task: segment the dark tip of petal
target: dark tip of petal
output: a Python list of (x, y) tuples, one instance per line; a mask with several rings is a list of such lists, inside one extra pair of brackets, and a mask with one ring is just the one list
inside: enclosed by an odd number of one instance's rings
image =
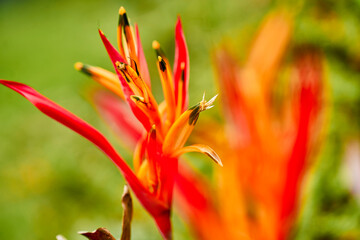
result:
[(119, 19), (118, 23), (119, 27), (121, 25), (125, 27), (130, 25), (129, 22), (126, 12), (127, 11), (123, 8), (125, 7), (120, 7), (119, 12)]
[(87, 69), (89, 69), (89, 66), (84, 64), (80, 62), (76, 62), (74, 66), (76, 70), (80, 71), (84, 73), (89, 76), (92, 76), (91, 72)]
[(124, 26), (129, 26), (130, 25), (129, 22), (128, 18), (126, 13), (125, 13), (121, 16), (123, 16), (123, 20)]
[(195, 125), (198, 119), (200, 112), (200, 106), (198, 105), (193, 108), (191, 113), (189, 117), (189, 125)]
[(159, 65), (160, 67), (160, 69), (163, 73), (166, 69), (166, 64), (162, 57), (160, 56), (158, 56)]
[(192, 107), (188, 109), (191, 110), (192, 110), (199, 107), (201, 105), (199, 103), (195, 105)]
[(135, 70), (138, 76), (140, 76), (140, 75), (136, 61), (132, 59), (133, 62), (135, 67)]

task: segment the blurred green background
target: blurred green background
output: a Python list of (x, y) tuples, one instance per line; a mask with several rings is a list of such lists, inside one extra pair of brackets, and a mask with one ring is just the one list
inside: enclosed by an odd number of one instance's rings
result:
[[(177, 15), (181, 16), (190, 54), (190, 105), (200, 100), (204, 90), (210, 96), (216, 92), (211, 53), (217, 45), (227, 39), (239, 54), (239, 59), (243, 58), (257, 28), (268, 11), (280, 5), (295, 9), (298, 13), (296, 19), (293, 45), (310, 44), (322, 50), (326, 58), (326, 74), (328, 81), (331, 109), (326, 137), (315, 171), (306, 188), (306, 200), (294, 234), (295, 239), (360, 239), (360, 199), (350, 192), (351, 187), (344, 164), (344, 152), (349, 141), (359, 145), (360, 99), (360, 0), (338, 1), (334, 0), (298, 1), (294, 2), (261, 0), (236, 0), (134, 1), (69, 1), (7, 1), (1, 0), (0, 5), (0, 78), (26, 83), (95, 126), (113, 141), (126, 160), (130, 161), (131, 155), (118, 144), (117, 140), (99, 118), (87, 99), (86, 90), (92, 81), (74, 70), (73, 64), (79, 61), (111, 69), (110, 62), (98, 35), (97, 28), (101, 28), (112, 42), (116, 42), (116, 27), (119, 7), (124, 5), (131, 20), (138, 23), (143, 45), (150, 69), (156, 97), (162, 96), (155, 64), (155, 56), (151, 47), (152, 40), (158, 40), (171, 60), (174, 50), (174, 27)], [(124, 182), (122, 176), (113, 164), (90, 143), (41, 114), (25, 100), (4, 87), (0, 87), (0, 193), (0, 239), (53, 239), (60, 233), (69, 239), (85, 239), (76, 232), (106, 226), (116, 237), (120, 235), (122, 210), (120, 201)], [(161, 239), (151, 219), (136, 201), (133, 224), (133, 239)], [(184, 223), (174, 216), (175, 239), (188, 239), (189, 233)], [(208, 170), (210, 163), (203, 161), (198, 167)], [(219, 109), (218, 105), (215, 110), (206, 114), (214, 115)]]

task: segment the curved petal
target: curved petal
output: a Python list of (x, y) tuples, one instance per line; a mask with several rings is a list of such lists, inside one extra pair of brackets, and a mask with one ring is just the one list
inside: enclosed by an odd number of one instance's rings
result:
[[(176, 24), (175, 33), (175, 40), (176, 42), (175, 47), (174, 70), (175, 98), (177, 102), (178, 97), (178, 93), (182, 93), (182, 103), (176, 103), (181, 104), (182, 108), (182, 112), (186, 110), (188, 106), (188, 100), (189, 96), (188, 95), (189, 73), (189, 56), (186, 42), (181, 23), (181, 20), (179, 16)], [(182, 69), (181, 65), (183, 65), (184, 73), (183, 83), (181, 83), (182, 89), (178, 89), (180, 81), (181, 81)]]
[[(104, 136), (97, 130), (87, 123), (68, 111), (56, 104), (25, 84), (4, 80), (0, 80), (0, 83), (9, 88), (19, 93), (33, 104), (37, 108), (46, 115), (50, 117), (76, 132), (93, 143), (109, 157), (116, 165), (120, 170), (124, 177), (139, 200), (146, 210), (156, 219), (169, 214), (169, 209), (145, 188), (140, 182), (133, 172), (124, 161)], [(166, 226), (159, 226), (159, 229), (165, 228)]]
[(175, 152), (172, 156), (174, 157), (178, 157), (183, 154), (190, 152), (197, 152), (202, 153), (208, 156), (216, 163), (221, 166), (223, 166), (222, 162), (220, 158), (217, 154), (213, 149), (206, 145), (200, 144), (192, 144), (194, 145), (187, 146), (180, 149)]

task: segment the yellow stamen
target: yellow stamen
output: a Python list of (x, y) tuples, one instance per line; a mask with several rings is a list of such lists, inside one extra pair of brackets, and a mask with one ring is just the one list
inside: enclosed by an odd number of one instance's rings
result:
[(159, 57), (158, 55), (158, 64), (157, 64), (159, 72), (163, 90), (164, 96), (167, 106), (167, 120), (171, 123), (174, 121), (175, 117), (175, 113), (176, 109), (175, 104), (175, 99), (174, 92), (173, 88), (171, 75), (168, 70), (165, 62), (160, 55)]
[(125, 99), (124, 94), (122, 90), (120, 82), (117, 75), (113, 73), (101, 68), (88, 65), (84, 65), (83, 63), (79, 62), (75, 63), (75, 69), (79, 71), (81, 71), (88, 75), (93, 79), (108, 89), (116, 94), (123, 99)]
[(134, 94), (139, 96), (143, 96), (143, 92), (142, 89), (139, 88), (139, 86), (137, 86), (127, 71), (125, 63), (116, 62), (116, 65), (117, 69), (119, 72), (123, 77), (126, 81), (129, 86), (134, 93)]

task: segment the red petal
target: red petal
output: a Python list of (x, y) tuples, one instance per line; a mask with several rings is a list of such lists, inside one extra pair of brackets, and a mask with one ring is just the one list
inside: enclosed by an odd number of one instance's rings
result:
[[(46, 115), (73, 130), (96, 145), (100, 149), (117, 165), (136, 196), (147, 211), (156, 219), (160, 217), (168, 216), (170, 209), (165, 206), (153, 195), (146, 189), (143, 186), (133, 172), (127, 165), (108, 141), (100, 132), (84, 121), (40, 94), (30, 87), (21, 83), (3, 80), (0, 80), (0, 83), (19, 93), (32, 103), (37, 108)], [(165, 222), (163, 226), (159, 224), (159, 229), (166, 232), (169, 228)]]
[(230, 137), (234, 143), (241, 141), (244, 141), (244, 139), (250, 139), (252, 132), (251, 134), (248, 121), (248, 117), (252, 115), (246, 112), (245, 104), (243, 98), (243, 92), (239, 90), (238, 85), (241, 80), (239, 76), (240, 69), (237, 64), (236, 60), (231, 55), (225, 48), (223, 48), (216, 51), (215, 59), (216, 63), (215, 65), (221, 94), (220, 96), (221, 98), (226, 120), (227, 122), (226, 127), (227, 133)]
[(147, 63), (143, 50), (139, 33), (138, 26), (139, 25), (135, 24), (135, 30), (137, 46), (137, 53), (139, 61), (140, 69), (141, 76), (142, 78), (148, 86), (150, 89), (151, 85), (151, 84), (149, 72)]
[(128, 85), (126, 81), (122, 76), (116, 69), (117, 69), (116, 64), (117, 61), (124, 63), (125, 61), (120, 55), (119, 53), (108, 40), (105, 36), (103, 32), (99, 29), (99, 33), (105, 47), (109, 55), (116, 72), (120, 80), (126, 99), (132, 110), (134, 114), (137, 118), (143, 125), (148, 131), (151, 127), (149, 120), (145, 114), (140, 110), (130, 98), (130, 96), (134, 94)]
[(115, 130), (116, 134), (121, 137), (124, 143), (129, 144), (129, 142), (131, 147), (135, 145), (142, 135), (142, 130), (143, 128), (140, 123), (136, 120), (131, 111), (126, 103), (114, 95), (107, 91), (100, 90), (96, 92), (93, 96), (94, 103), (100, 115), (113, 130)]
[(187, 46), (186, 42), (181, 23), (181, 21), (180, 17), (179, 17), (176, 24), (175, 35), (175, 40), (176, 42), (175, 47), (174, 70), (175, 97), (175, 98), (177, 102), (178, 96), (178, 84), (179, 80), (181, 77), (181, 62), (185, 63), (184, 73), (184, 81), (182, 93), (183, 95), (182, 110), (184, 111), (187, 109), (188, 105), (189, 96), (188, 95), (189, 73), (189, 58)]
[(179, 168), (179, 173), (177, 176), (175, 186), (175, 202), (177, 207), (179, 207), (179, 212), (198, 237), (200, 239), (229, 239), (227, 236), (226, 228), (221, 221), (221, 217), (217, 211), (213, 202), (213, 196), (208, 191), (208, 187), (209, 183), (206, 182), (187, 167), (182, 164)]
[(300, 185), (306, 165), (307, 158), (310, 147), (310, 142), (313, 137), (314, 133), (309, 131), (316, 122), (316, 117), (318, 117), (318, 112), (321, 102), (320, 100), (321, 96), (322, 70), (320, 57), (311, 52), (310, 54), (306, 54), (299, 59), (297, 65), (299, 76), (301, 83), (299, 119), (296, 139), (287, 165), (285, 184), (282, 195), (282, 202), (280, 216), (284, 226), (280, 233), (279, 239), (285, 239), (288, 230), (289, 220), (293, 215), (296, 208)]
[(169, 212), (157, 217), (155, 217), (155, 221), (160, 232), (164, 240), (172, 240), (172, 230), (170, 218), (170, 210)]

